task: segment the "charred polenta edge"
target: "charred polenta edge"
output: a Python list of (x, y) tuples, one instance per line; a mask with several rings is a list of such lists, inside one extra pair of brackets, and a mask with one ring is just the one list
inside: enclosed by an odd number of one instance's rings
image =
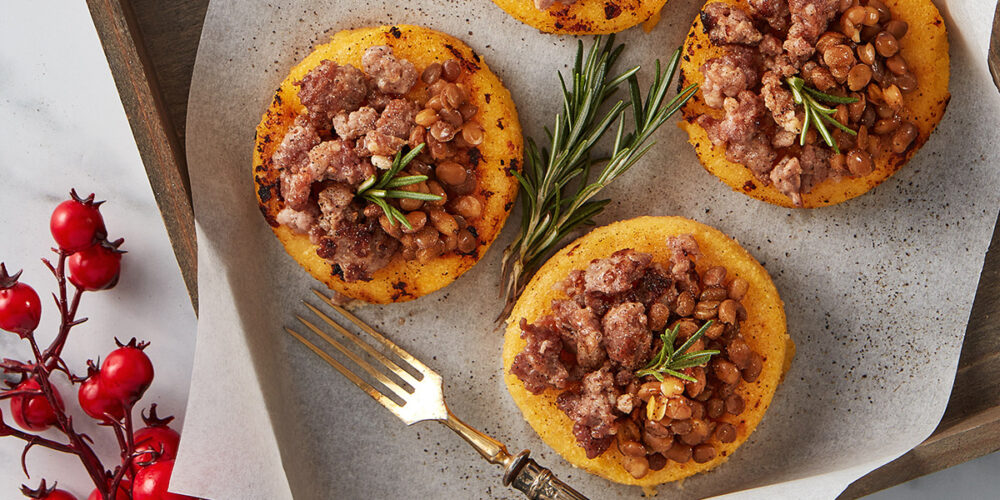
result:
[[(918, 79), (918, 91), (903, 95), (908, 111), (907, 118), (918, 127), (919, 133), (912, 146), (902, 154), (886, 153), (875, 159), (876, 167), (871, 174), (857, 178), (847, 178), (837, 181), (828, 179), (803, 196), (804, 209), (837, 204), (867, 192), (891, 176), (903, 166), (928, 139), (943, 116), (950, 98), (948, 89), (950, 64), (947, 34), (943, 19), (931, 0), (882, 0), (893, 10), (893, 15), (909, 23), (909, 30), (903, 39), (902, 54)], [(763, 185), (742, 165), (728, 161), (725, 157), (725, 149), (713, 146), (704, 129), (693, 122), (697, 116), (706, 113), (721, 119), (722, 111), (707, 107), (700, 90), (683, 108), (683, 119), (677, 124), (689, 134), (689, 142), (695, 147), (699, 160), (705, 169), (727, 184), (734, 190), (776, 205), (795, 208), (789, 198), (770, 185)], [(681, 66), (682, 85), (704, 82), (699, 68), (706, 60), (723, 54), (723, 49), (712, 45), (702, 28), (700, 16), (696, 16), (684, 44)], [(750, 9), (746, 0), (720, 0), (726, 3)]]
[(568, 6), (558, 2), (544, 12), (536, 8), (533, 0), (493, 0), (495, 4), (516, 19), (545, 33), (581, 35), (586, 34), (608, 34), (622, 31), (645, 21), (662, 9), (667, 0), (579, 0)]
[[(512, 208), (519, 186), (511, 171), (520, 171), (523, 152), (523, 140), (516, 108), (509, 92), (477, 53), (460, 40), (449, 35), (419, 26), (397, 25), (346, 30), (335, 34), (329, 43), (320, 45), (293, 68), (277, 90), (256, 131), (253, 167), (255, 190), (262, 214), (289, 254), (312, 275), (336, 291), (354, 299), (372, 303), (386, 303), (408, 301), (430, 293), (449, 284), (471, 267), (483, 256), (502, 228)], [(421, 70), (433, 60), (459, 59), (466, 72), (460, 80), (468, 86), (470, 98), (480, 109), (477, 119), (485, 129), (487, 140), (479, 147), (477, 175), (481, 178), (476, 194), (483, 203), (483, 216), (471, 226), (479, 244), (474, 251), (464, 255), (454, 254), (444, 255), (424, 264), (405, 261), (398, 255), (369, 282), (344, 283), (338, 274), (339, 268), (316, 255), (316, 248), (305, 235), (296, 235), (288, 228), (277, 224), (275, 217), (283, 206), (277, 172), (271, 162), (271, 157), (298, 113), (303, 111), (294, 83), (324, 58), (361, 67), (360, 57), (368, 47), (382, 44), (392, 46), (397, 56), (408, 58)], [(426, 86), (419, 81), (409, 97), (419, 96)]]
[[(505, 384), (525, 419), (546, 443), (573, 465), (618, 483), (643, 486), (654, 486), (710, 470), (724, 462), (758, 425), (794, 355), (794, 345), (787, 333), (784, 306), (766, 270), (739, 244), (716, 229), (682, 217), (639, 217), (598, 228), (568, 245), (545, 263), (529, 284), (508, 319), (502, 356)], [(703, 253), (696, 266), (700, 272), (713, 265), (721, 265), (750, 283), (750, 290), (744, 299), (749, 315), (743, 331), (749, 344), (765, 357), (764, 368), (757, 382), (742, 385), (737, 391), (747, 402), (747, 410), (739, 416), (726, 415), (726, 420), (737, 427), (737, 439), (732, 443), (720, 443), (714, 437), (710, 440), (720, 452), (715, 459), (703, 464), (692, 462), (681, 464), (669, 461), (664, 469), (655, 471), (640, 479), (633, 478), (617, 463), (621, 455), (614, 446), (595, 459), (587, 459), (572, 434), (572, 421), (557, 408), (555, 401), (559, 391), (551, 390), (536, 396), (527, 391), (520, 380), (509, 372), (514, 358), (526, 344), (520, 336), (519, 319), (524, 318), (531, 322), (550, 312), (550, 301), (564, 296), (551, 288), (573, 269), (585, 269), (591, 259), (605, 257), (624, 247), (654, 254), (654, 261), (665, 262), (670, 256), (665, 244), (667, 236), (692, 233)]]

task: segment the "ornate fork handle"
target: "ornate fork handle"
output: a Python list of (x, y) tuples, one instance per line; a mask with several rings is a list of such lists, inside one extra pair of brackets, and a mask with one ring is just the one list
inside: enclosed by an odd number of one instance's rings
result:
[(504, 475), (504, 484), (524, 492), (529, 499), (536, 500), (588, 500), (585, 496), (554, 476), (550, 470), (541, 466), (535, 461), (528, 457), (529, 451), (525, 450), (516, 456), (513, 462), (507, 469)]
[(448, 418), (440, 421), (457, 433), (475, 448), (485, 458), (490, 462), (504, 467), (503, 484), (523, 492), (530, 500), (588, 500), (586, 497), (554, 476), (550, 470), (541, 466), (528, 456), (530, 452), (526, 450), (514, 456), (509, 453), (504, 445), (461, 421), (448, 410)]

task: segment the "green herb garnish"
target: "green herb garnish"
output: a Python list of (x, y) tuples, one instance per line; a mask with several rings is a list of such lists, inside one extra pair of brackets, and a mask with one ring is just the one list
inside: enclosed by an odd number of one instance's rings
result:
[(376, 174), (372, 175), (359, 186), (356, 195), (379, 206), (385, 213), (391, 225), (395, 226), (397, 220), (410, 230), (412, 226), (401, 211), (388, 203), (385, 199), (394, 198), (401, 199), (406, 198), (427, 201), (438, 201), (443, 199), (441, 196), (427, 193), (414, 192), (395, 189), (425, 181), (429, 178), (425, 175), (397, 176), (425, 147), (425, 143), (422, 143), (404, 155), (402, 150), (397, 153), (390, 168), (380, 177)]
[[(637, 75), (640, 67), (636, 66), (616, 76), (611, 72), (625, 45), (614, 46), (614, 36), (598, 37), (585, 57), (582, 42), (578, 42), (578, 48), (569, 83), (558, 73), (563, 92), (562, 112), (557, 114), (553, 130), (546, 129), (549, 146), (540, 149), (530, 137), (527, 143), (523, 173), (514, 172), (523, 190), (521, 197), (523, 207), (520, 233), (504, 252), (501, 271), (506, 282), (504, 290), (505, 308), (499, 319), (506, 317), (531, 276), (565, 236), (582, 224), (593, 224), (593, 219), (611, 200), (591, 200), (594, 196), (637, 162), (654, 145), (648, 141), (653, 133), (695, 93), (697, 85), (693, 83), (671, 99), (665, 99), (680, 59), (680, 48), (674, 52), (664, 73), (658, 60), (653, 80), (644, 102), (641, 95)], [(610, 155), (599, 159), (592, 157), (592, 149), (617, 120), (618, 125)], [(630, 102), (619, 100), (605, 111), (601, 110), (626, 82), (629, 90)], [(589, 180), (591, 166), (604, 163), (596, 180)], [(630, 109), (633, 119), (626, 134), (625, 109)]]
[(640, 377), (651, 375), (661, 382), (664, 380), (663, 374), (669, 375), (695, 383), (696, 379), (679, 371), (681, 370), (707, 364), (711, 357), (721, 352), (717, 350), (703, 350), (691, 352), (686, 352), (698, 339), (702, 337), (714, 321), (708, 321), (679, 347), (674, 350), (674, 343), (678, 334), (679, 324), (671, 330), (665, 330), (660, 337), (663, 342), (661, 350), (644, 368), (637, 371), (635, 376)]
[(840, 154), (838, 146), (826, 126), (826, 122), (851, 135), (855, 135), (858, 133), (831, 117), (837, 110), (817, 103), (817, 99), (832, 104), (849, 104), (857, 102), (858, 98), (836, 96), (824, 93), (810, 87), (805, 86), (804, 80), (799, 77), (789, 77), (786, 81), (793, 95), (794, 103), (804, 106), (804, 117), (802, 130), (800, 134), (800, 146), (805, 146), (806, 134), (810, 125), (813, 124), (826, 144), (833, 149), (835, 153)]

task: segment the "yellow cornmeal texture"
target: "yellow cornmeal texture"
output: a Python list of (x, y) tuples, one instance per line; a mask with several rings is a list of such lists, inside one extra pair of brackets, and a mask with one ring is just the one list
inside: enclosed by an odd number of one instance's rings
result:
[(549, 9), (542, 11), (535, 7), (534, 0), (493, 0), (493, 2), (515, 18), (543, 32), (562, 34), (604, 34), (620, 32), (645, 21), (662, 9), (667, 0), (579, 0), (568, 6), (559, 2), (554, 3)]
[[(940, 13), (930, 0), (882, 0), (890, 7), (894, 19), (900, 19), (908, 23), (909, 29), (901, 40), (901, 53), (918, 82), (918, 88), (913, 92), (903, 94), (907, 111), (903, 118), (914, 123), (920, 132), (910, 148), (902, 154), (893, 153), (884, 142), (881, 154), (874, 158), (875, 167), (872, 173), (858, 178), (847, 177), (837, 180), (829, 179), (814, 187), (811, 192), (802, 195), (804, 208), (811, 208), (837, 204), (865, 193), (885, 180), (901, 168), (927, 140), (944, 113), (950, 97), (948, 89), (949, 73), (949, 58), (946, 28)], [(720, 118), (725, 114), (722, 110), (709, 108), (704, 102), (700, 90), (683, 109), (684, 119), (678, 125), (689, 134), (689, 142), (693, 145), (704, 168), (734, 189), (755, 198), (780, 206), (793, 207), (791, 200), (771, 185), (763, 185), (745, 166), (728, 161), (725, 157), (725, 148), (713, 146), (705, 130), (693, 122), (698, 115), (705, 114)], [(724, 49), (713, 45), (704, 32), (700, 18), (696, 17), (684, 46), (684, 58), (681, 64), (682, 77), (685, 85), (693, 82), (702, 83), (704, 79), (699, 69), (703, 63), (724, 53)], [(722, 0), (727, 3), (749, 10), (746, 0)]]
[[(521, 410), (525, 419), (544, 441), (573, 465), (616, 482), (630, 485), (651, 486), (677, 480), (712, 469), (724, 462), (758, 425), (794, 355), (794, 345), (787, 333), (783, 304), (766, 270), (740, 245), (716, 229), (682, 217), (639, 217), (595, 229), (566, 247), (550, 259), (533, 278), (513, 310), (508, 322), (503, 349), (504, 379), (512, 398)], [(509, 372), (514, 358), (525, 346), (518, 324), (523, 317), (530, 323), (551, 312), (550, 304), (553, 299), (565, 298), (564, 293), (553, 290), (553, 286), (575, 269), (586, 269), (591, 260), (608, 257), (617, 250), (630, 248), (653, 255), (654, 262), (669, 263), (670, 252), (665, 243), (668, 237), (687, 233), (694, 236), (703, 255), (696, 261), (699, 273), (714, 265), (727, 267), (727, 280), (737, 276), (749, 281), (749, 289), (742, 303), (748, 311), (748, 319), (743, 323), (741, 331), (748, 344), (764, 358), (763, 370), (755, 383), (742, 383), (736, 391), (746, 401), (746, 410), (738, 416), (727, 414), (721, 419), (737, 427), (737, 439), (731, 443), (722, 443), (713, 436), (709, 441), (719, 451), (715, 459), (702, 464), (690, 461), (682, 465), (668, 460), (666, 467), (635, 480), (619, 463), (621, 456), (615, 445), (594, 459), (588, 459), (572, 433), (572, 421), (555, 405), (559, 390), (549, 390), (537, 396), (526, 390), (521, 380)]]
[[(516, 196), (518, 183), (510, 173), (511, 168), (519, 170), (523, 151), (523, 139), (515, 105), (508, 91), (477, 54), (463, 42), (453, 37), (424, 27), (399, 25), (356, 29), (337, 33), (329, 43), (320, 46), (294, 68), (283, 82), (257, 128), (253, 165), (254, 182), (262, 212), (288, 253), (316, 278), (346, 296), (372, 303), (384, 303), (408, 301), (432, 292), (449, 284), (474, 265), (485, 253), (504, 225)], [(270, 159), (298, 114), (306, 112), (297, 97), (298, 88), (294, 84), (325, 59), (362, 68), (361, 58), (368, 47), (386, 44), (393, 48), (395, 56), (411, 60), (419, 73), (431, 63), (458, 58), (465, 69), (457, 82), (466, 85), (470, 102), (480, 109), (474, 119), (483, 126), (485, 141), (477, 148), (482, 157), (476, 171), (480, 181), (475, 195), (483, 205), (483, 216), (472, 224), (478, 236), (478, 247), (470, 255), (444, 254), (424, 264), (405, 260), (398, 254), (387, 266), (374, 273), (372, 281), (345, 282), (333, 274), (333, 264), (318, 256), (307, 235), (294, 234), (289, 228), (276, 224), (274, 218), (284, 205), (279, 196), (278, 172)], [(426, 99), (426, 85), (419, 79), (408, 97), (422, 101)]]

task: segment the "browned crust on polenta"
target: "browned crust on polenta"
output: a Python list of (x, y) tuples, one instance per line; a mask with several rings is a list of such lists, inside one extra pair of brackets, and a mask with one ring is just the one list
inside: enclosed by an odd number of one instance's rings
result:
[[(595, 229), (567, 246), (546, 262), (528, 285), (509, 318), (503, 346), (504, 380), (511, 395), (526, 420), (544, 441), (573, 465), (613, 481), (625, 484), (652, 486), (681, 479), (713, 468), (724, 462), (758, 425), (794, 355), (794, 345), (787, 333), (783, 304), (766, 270), (740, 245), (716, 229), (682, 217), (639, 217)], [(763, 371), (756, 382), (741, 384), (736, 391), (746, 402), (746, 410), (738, 416), (727, 414), (720, 419), (735, 425), (738, 437), (731, 443), (723, 443), (713, 436), (709, 441), (719, 452), (710, 462), (700, 464), (690, 461), (684, 464), (668, 461), (665, 468), (635, 480), (619, 463), (620, 453), (614, 445), (596, 459), (588, 459), (572, 433), (572, 421), (555, 405), (559, 391), (550, 390), (538, 395), (531, 394), (510, 370), (515, 356), (524, 348), (525, 342), (520, 336), (519, 320), (524, 317), (529, 323), (551, 312), (550, 302), (565, 295), (553, 289), (553, 285), (566, 277), (572, 269), (585, 269), (592, 259), (609, 257), (615, 251), (626, 248), (652, 254), (654, 261), (668, 262), (671, 254), (665, 243), (667, 237), (692, 233), (703, 254), (696, 263), (699, 273), (714, 265), (726, 266), (729, 276), (738, 276), (750, 282), (749, 291), (742, 301), (749, 315), (740, 332), (752, 349), (764, 357)]]
[[(408, 301), (440, 289), (456, 279), (483, 256), (502, 228), (514, 203), (518, 185), (511, 171), (520, 170), (523, 148), (521, 129), (515, 106), (510, 94), (477, 53), (461, 41), (449, 35), (419, 26), (395, 25), (342, 31), (333, 36), (330, 42), (319, 46), (292, 70), (280, 86), (257, 128), (253, 158), (253, 177), (261, 212), (290, 255), (315, 277), (333, 289), (351, 298), (374, 303), (384, 303)], [(376, 45), (391, 46), (396, 56), (410, 60), (420, 72), (431, 62), (457, 58), (465, 69), (458, 81), (468, 88), (469, 100), (480, 109), (474, 119), (484, 127), (485, 141), (478, 147), (479, 161), (476, 170), (480, 182), (474, 195), (483, 203), (483, 216), (471, 224), (478, 241), (478, 247), (468, 254), (448, 253), (422, 264), (415, 260), (406, 262), (398, 253), (389, 264), (375, 273), (370, 281), (345, 282), (338, 276), (336, 266), (316, 255), (316, 248), (306, 235), (295, 234), (287, 227), (277, 224), (275, 217), (285, 205), (280, 193), (279, 173), (270, 159), (297, 115), (303, 112), (294, 83), (325, 59), (362, 68), (361, 58), (367, 48)], [(426, 85), (419, 80), (408, 97), (415, 98), (426, 96)]]
[[(901, 155), (887, 150), (874, 160), (875, 167), (871, 174), (857, 178), (829, 179), (814, 187), (811, 192), (802, 194), (804, 209), (836, 204), (866, 193), (899, 170), (927, 140), (944, 113), (950, 97), (948, 90), (949, 74), (948, 40), (944, 22), (939, 12), (930, 0), (882, 0), (891, 9), (894, 17), (907, 22), (910, 28), (901, 41), (901, 53), (918, 82), (917, 90), (904, 96), (906, 112), (902, 117), (916, 125), (919, 133), (912, 146)], [(700, 91), (683, 107), (684, 119), (678, 125), (689, 134), (689, 142), (693, 145), (704, 168), (735, 190), (776, 205), (793, 207), (791, 200), (771, 185), (765, 185), (755, 178), (745, 166), (728, 161), (725, 157), (725, 147), (714, 147), (704, 129), (694, 122), (698, 115), (707, 114), (721, 119), (723, 111), (707, 107)], [(681, 69), (684, 85), (703, 82), (700, 66), (708, 60), (722, 55), (725, 49), (713, 45), (704, 32), (700, 16), (696, 16), (684, 45)], [(749, 9), (747, 0), (720, 0), (727, 3)]]
[(662, 9), (667, 0), (579, 0), (568, 6), (558, 2), (544, 12), (536, 8), (533, 0), (493, 0), (493, 2), (515, 18), (543, 32), (561, 34), (604, 34), (620, 32), (645, 21)]

